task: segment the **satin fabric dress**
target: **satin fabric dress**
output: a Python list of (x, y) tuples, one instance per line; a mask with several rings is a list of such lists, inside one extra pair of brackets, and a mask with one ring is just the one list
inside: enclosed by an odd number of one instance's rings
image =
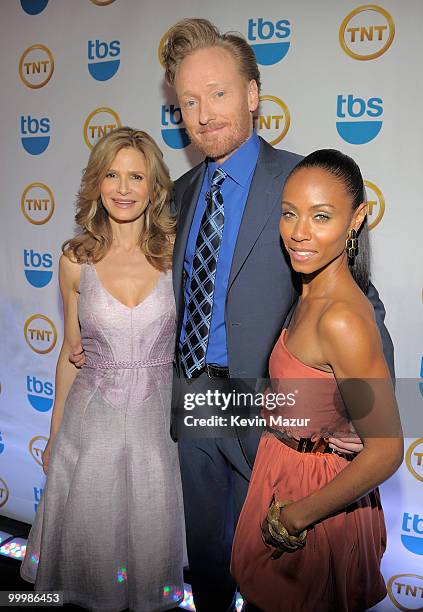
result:
[(175, 312), (171, 272), (162, 273), (153, 291), (137, 307), (129, 308), (116, 299), (103, 287), (93, 265), (83, 264), (81, 270), (80, 295), (78, 301), (78, 313), (86, 362), (77, 375), (65, 403), (63, 420), (52, 449), (46, 486), (30, 534), (21, 572), (23, 578), (35, 583), (36, 590), (63, 590), (65, 600), (95, 611), (130, 610), (149, 612), (173, 608), (183, 597), (182, 559), (183, 551), (183, 510), (177, 447), (169, 436), (172, 370), (175, 336)]
[[(386, 596), (385, 584), (380, 571), (380, 562), (386, 546), (386, 531), (378, 489), (374, 490), (344, 510), (314, 525), (308, 532), (305, 547), (294, 552), (286, 552), (278, 559), (270, 558), (274, 549), (264, 543), (260, 528), (273, 498), (299, 500), (324, 486), (348, 465), (348, 460), (336, 454), (320, 454), (302, 453), (292, 449), (280, 441), (270, 432), (265, 432), (261, 439), (247, 495), (236, 530), (232, 553), (231, 571), (239, 586), (240, 592), (248, 602), (264, 612), (361, 612), (374, 605)], [(304, 364), (291, 354), (285, 345), (285, 329), (271, 354), (269, 365), (272, 387), (280, 392), (293, 393), (299, 401), (279, 409), (285, 418), (310, 418), (309, 423), (300, 427), (290, 421), (287, 427), (274, 427), (296, 438), (325, 436), (334, 433), (341, 435), (349, 431), (348, 417), (333, 374), (321, 371)]]

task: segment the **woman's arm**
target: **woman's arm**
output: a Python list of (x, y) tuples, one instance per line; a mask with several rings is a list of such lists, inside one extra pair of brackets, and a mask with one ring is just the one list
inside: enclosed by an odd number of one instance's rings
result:
[(51, 446), (59, 429), (62, 420), (65, 401), (77, 373), (77, 368), (69, 361), (68, 356), (72, 347), (80, 343), (80, 331), (77, 313), (78, 290), (80, 277), (80, 265), (70, 261), (66, 256), (62, 255), (59, 262), (59, 283), (63, 302), (64, 314), (64, 337), (56, 368), (55, 383), (55, 397), (51, 420), (49, 441), (43, 454), (43, 467), (46, 474), (51, 450)]
[(391, 476), (399, 467), (403, 458), (403, 441), (400, 421), (389, 369), (384, 358), (382, 345), (376, 324), (338, 304), (327, 311), (319, 324), (319, 335), (326, 362), (332, 366), (343, 399), (354, 426), (364, 445), (364, 449), (330, 482), (314, 493), (283, 508), (279, 518), (290, 534), (297, 534), (307, 527), (341, 510), (360, 498)]

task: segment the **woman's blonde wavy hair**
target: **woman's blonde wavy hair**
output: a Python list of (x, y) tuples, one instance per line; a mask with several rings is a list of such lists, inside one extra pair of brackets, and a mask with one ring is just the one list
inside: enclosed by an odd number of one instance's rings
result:
[(171, 267), (173, 246), (173, 237), (175, 233), (175, 220), (171, 213), (170, 204), (172, 185), (168, 169), (163, 160), (163, 154), (153, 139), (145, 132), (127, 127), (120, 127), (101, 138), (95, 145), (90, 155), (87, 167), (85, 168), (77, 198), (75, 221), (82, 229), (81, 233), (65, 242), (62, 247), (63, 253), (70, 259), (79, 263), (95, 263), (102, 259), (110, 248), (112, 243), (112, 230), (108, 214), (102, 203), (100, 193), (100, 185), (110, 168), (117, 153), (124, 148), (132, 148), (142, 153), (146, 159), (147, 178), (150, 194), (150, 200), (144, 214), (144, 224), (139, 239), (139, 245), (150, 264), (160, 271), (166, 271)]

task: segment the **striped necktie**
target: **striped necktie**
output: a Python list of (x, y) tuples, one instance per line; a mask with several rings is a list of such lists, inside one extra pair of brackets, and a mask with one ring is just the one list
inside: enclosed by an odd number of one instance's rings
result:
[(221, 168), (217, 168), (213, 174), (210, 193), (206, 193), (206, 208), (202, 218), (199, 232), (197, 238), (192, 266), (191, 280), (188, 295), (187, 316), (185, 328), (185, 336), (181, 349), (181, 360), (187, 377), (192, 377), (194, 372), (204, 367), (211, 319), (217, 262), (223, 233), (224, 219), (224, 210), (223, 199), (220, 189), (227, 175)]

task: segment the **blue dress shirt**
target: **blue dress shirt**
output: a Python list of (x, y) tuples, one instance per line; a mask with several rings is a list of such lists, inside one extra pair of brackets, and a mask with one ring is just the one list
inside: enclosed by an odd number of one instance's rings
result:
[(180, 339), (180, 348), (185, 336), (185, 327), (187, 316), (187, 308), (195, 246), (206, 204), (205, 195), (210, 191), (213, 174), (217, 167), (221, 167), (227, 175), (221, 189), (224, 205), (224, 227), (216, 271), (213, 305), (206, 357), (206, 363), (227, 367), (228, 363), (225, 318), (225, 305), (228, 282), (233, 256), (241, 222), (253, 175), (257, 162), (260, 146), (258, 137), (254, 131), (250, 138), (221, 165), (208, 159), (202, 186), (193, 218), (187, 243), (184, 261), (184, 276), (186, 280), (184, 287), (185, 310)]

